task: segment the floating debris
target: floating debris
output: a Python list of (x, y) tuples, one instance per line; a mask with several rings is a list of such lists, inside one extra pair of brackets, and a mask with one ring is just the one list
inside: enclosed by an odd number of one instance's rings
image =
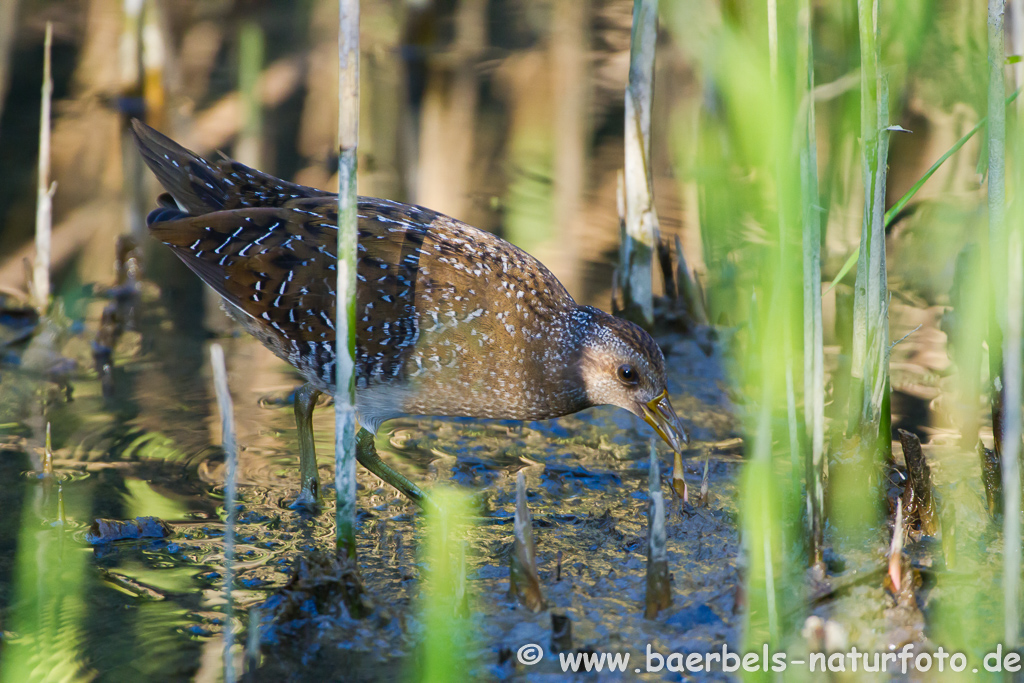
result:
[(650, 472), (649, 476), (650, 492), (647, 575), (645, 605), (645, 618), (654, 619), (660, 611), (671, 606), (672, 600), (666, 548), (667, 540), (665, 525), (665, 512), (663, 495), (660, 489), (660, 475), (655, 451), (652, 444), (650, 459)]
[(100, 545), (122, 540), (130, 540), (142, 538), (164, 538), (170, 535), (172, 530), (168, 524), (159, 518), (150, 516), (142, 516), (131, 520), (96, 519), (86, 534), (86, 541), (93, 545)]
[(532, 516), (526, 502), (525, 478), (521, 470), (517, 476), (516, 491), (516, 508), (514, 522), (514, 548), (511, 556), (510, 575), (510, 595), (518, 598), (519, 602), (531, 611), (536, 612), (544, 608), (545, 602), (536, 565), (532, 520)]
[(137, 599), (156, 601), (164, 601), (168, 596), (161, 592), (157, 589), (147, 585), (131, 577), (111, 571), (100, 569), (100, 576), (109, 583), (114, 586)]
[(262, 617), (261, 640), (265, 643), (277, 643), (281, 641), (297, 641), (298, 645), (316, 643), (324, 625), (366, 616), (373, 609), (364, 588), (355, 563), (343, 554), (315, 551), (296, 558), (294, 573), (285, 586), (261, 605)]

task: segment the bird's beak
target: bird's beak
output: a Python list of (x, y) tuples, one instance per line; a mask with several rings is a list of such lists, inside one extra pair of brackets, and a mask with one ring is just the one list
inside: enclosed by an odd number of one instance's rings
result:
[(666, 388), (658, 396), (649, 402), (641, 405), (643, 417), (647, 423), (651, 425), (658, 435), (677, 453), (681, 452), (683, 446), (688, 444), (688, 437), (677, 416), (670, 402)]

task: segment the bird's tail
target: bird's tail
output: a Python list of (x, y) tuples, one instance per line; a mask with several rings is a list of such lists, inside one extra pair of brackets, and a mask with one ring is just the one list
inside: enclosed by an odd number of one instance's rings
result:
[[(217, 167), (138, 120), (132, 120), (132, 126), (136, 143), (144, 160), (181, 210), (194, 216), (224, 209), (229, 202), (231, 185)], [(161, 201), (166, 210), (166, 201)]]
[[(138, 120), (133, 120), (132, 125), (135, 140), (144, 160), (173, 199), (174, 206), (165, 200), (160, 201), (163, 208), (153, 212), (147, 221), (151, 224), (177, 218), (182, 214), (199, 215), (216, 211), (255, 207), (276, 207), (296, 198), (326, 196), (330, 193), (284, 181), (227, 158), (214, 162), (204, 159)], [(178, 215), (172, 215), (174, 207), (181, 211)]]

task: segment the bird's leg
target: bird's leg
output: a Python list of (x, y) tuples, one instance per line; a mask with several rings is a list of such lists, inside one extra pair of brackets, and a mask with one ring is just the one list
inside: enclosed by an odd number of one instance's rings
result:
[(404, 495), (422, 508), (428, 507), (431, 501), (416, 485), (384, 463), (377, 453), (374, 442), (374, 434), (362, 427), (357, 435), (357, 444), (356, 453), (358, 462), (381, 479), (395, 488)]
[[(301, 488), (296, 502), (298, 506), (314, 506), (319, 500), (319, 481), (312, 427), (312, 414), (321, 392), (308, 383), (296, 390), (294, 409), (298, 432), (300, 463)], [(357, 435), (357, 461), (371, 472), (421, 507), (428, 505), (428, 499), (421, 489), (383, 462), (376, 451), (373, 433), (361, 428)]]
[(319, 492), (320, 488), (312, 426), (312, 414), (321, 392), (308, 383), (298, 389), (295, 395), (294, 410), (298, 433), (301, 486), (299, 495), (296, 501), (296, 506), (309, 507), (315, 506), (319, 499)]

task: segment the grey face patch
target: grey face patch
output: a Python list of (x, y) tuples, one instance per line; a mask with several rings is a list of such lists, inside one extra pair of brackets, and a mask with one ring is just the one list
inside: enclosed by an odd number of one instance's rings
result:
[[(592, 321), (582, 342), (583, 350), (581, 364), (583, 380), (586, 386), (589, 400), (596, 405), (615, 405), (637, 413), (639, 403), (651, 400), (666, 388), (666, 377), (664, 356), (654, 340), (643, 330), (634, 324), (591, 308), (590, 313)], [(618, 377), (618, 368), (624, 364), (630, 364), (637, 374), (636, 385), (625, 385)]]

